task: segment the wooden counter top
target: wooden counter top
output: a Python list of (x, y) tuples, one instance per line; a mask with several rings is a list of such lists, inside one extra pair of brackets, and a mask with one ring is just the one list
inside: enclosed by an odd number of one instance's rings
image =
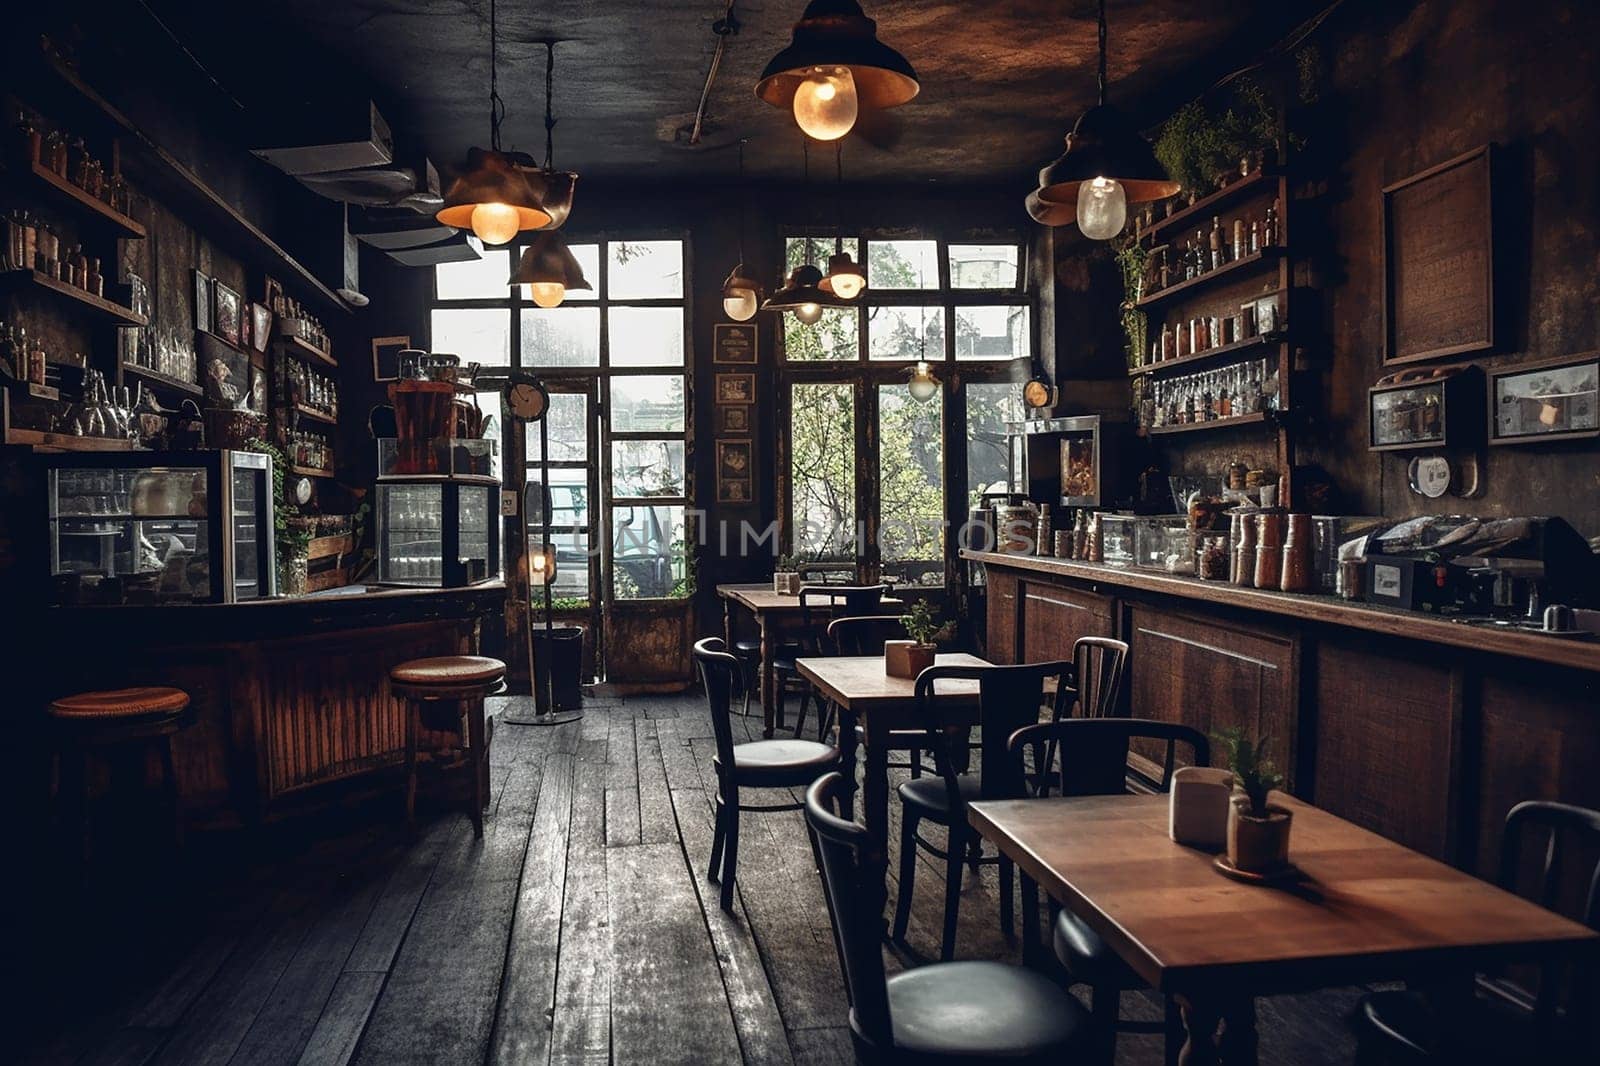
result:
[(1004, 568), (1153, 593), (1326, 624), (1596, 672), (1600, 672), (1600, 639), (1576, 640), (1472, 627), (1433, 615), (1340, 600), (1330, 596), (1287, 593), (1252, 589), (1221, 582), (1044, 557), (962, 550), (962, 558)]

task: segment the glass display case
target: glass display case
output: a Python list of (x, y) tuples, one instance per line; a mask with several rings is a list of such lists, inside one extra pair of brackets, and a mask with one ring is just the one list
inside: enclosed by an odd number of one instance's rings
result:
[(234, 603), (276, 595), (272, 465), (269, 456), (252, 452), (222, 451), (100, 453), (52, 456), (47, 459), (47, 512), (55, 604), (60, 605), (142, 603)]
[(1135, 520), (1133, 532), (1134, 565), (1139, 568), (1178, 574), (1192, 574), (1195, 570), (1194, 536), (1188, 527), (1188, 518), (1184, 515), (1141, 517)]
[(1100, 518), (1102, 537), (1102, 560), (1105, 565), (1121, 568), (1129, 568), (1135, 565), (1134, 533), (1135, 527), (1141, 519), (1132, 515), (1101, 513)]
[(461, 587), (501, 577), (499, 498), (500, 480), (489, 476), (394, 475), (376, 479), (377, 582), (383, 585), (417, 587)]

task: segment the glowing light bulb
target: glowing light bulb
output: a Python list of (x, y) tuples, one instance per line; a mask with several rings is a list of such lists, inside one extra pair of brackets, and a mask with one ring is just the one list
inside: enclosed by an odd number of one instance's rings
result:
[(556, 308), (563, 302), (565, 294), (565, 286), (559, 282), (536, 282), (529, 285), (531, 299), (540, 308)]
[(794, 316), (801, 322), (808, 325), (814, 324), (820, 320), (822, 309), (819, 304), (807, 302), (794, 309)]
[(1097, 177), (1080, 184), (1076, 208), (1077, 223), (1082, 233), (1088, 238), (1096, 240), (1109, 240), (1123, 231), (1127, 216), (1126, 193), (1121, 183), (1107, 177)]
[(486, 244), (497, 245), (507, 243), (519, 232), (520, 218), (516, 208), (504, 203), (493, 202), (476, 205), (472, 212), (470, 224), (472, 231)]
[(912, 398), (920, 402), (926, 402), (932, 399), (939, 390), (939, 382), (933, 375), (931, 366), (926, 362), (918, 362), (915, 367), (908, 383), (908, 390)]
[(831, 280), (832, 290), (836, 296), (846, 300), (854, 299), (865, 289), (865, 278), (857, 274), (842, 273), (832, 275)]
[(816, 67), (811, 70), (797, 88), (793, 99), (793, 111), (797, 123), (806, 134), (817, 140), (825, 141), (836, 140), (849, 132), (857, 120), (859, 108), (858, 96), (853, 76), (848, 67)]
[(757, 295), (753, 289), (737, 288), (725, 291), (723, 305), (726, 315), (734, 321), (747, 321), (757, 313), (758, 307)]

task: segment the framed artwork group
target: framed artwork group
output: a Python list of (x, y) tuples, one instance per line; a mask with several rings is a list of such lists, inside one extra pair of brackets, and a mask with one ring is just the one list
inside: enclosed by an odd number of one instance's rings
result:
[(756, 376), (753, 371), (721, 370), (722, 366), (753, 368), (757, 362), (757, 331), (754, 323), (718, 323), (713, 328), (713, 363), (719, 367), (713, 379), (715, 434), (719, 438), (716, 442), (717, 500), (718, 504), (747, 505), (754, 503), (754, 452), (752, 434), (756, 399)]

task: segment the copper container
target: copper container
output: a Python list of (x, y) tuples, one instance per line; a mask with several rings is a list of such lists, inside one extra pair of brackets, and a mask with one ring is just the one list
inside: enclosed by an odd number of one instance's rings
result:
[(1280, 546), (1264, 544), (1257, 544), (1253, 585), (1259, 589), (1276, 589), (1280, 585), (1283, 553)]
[(1281, 548), (1283, 544), (1285, 514), (1280, 512), (1268, 511), (1256, 515), (1257, 544), (1262, 547)]
[(1309, 546), (1287, 543), (1281, 551), (1279, 589), (1285, 592), (1307, 592), (1311, 586), (1311, 574)]
[(1230, 571), (1230, 580), (1233, 584), (1244, 587), (1251, 587), (1254, 582), (1255, 554), (1256, 548), (1237, 547), (1233, 550)]
[(1003, 505), (996, 508), (997, 535), (997, 551), (1008, 554), (1032, 554), (1035, 528), (1035, 514), (1030, 507)]
[(1054, 533), (1054, 553), (1056, 558), (1065, 559), (1073, 558), (1074, 542), (1074, 533), (1070, 530), (1061, 530)]

